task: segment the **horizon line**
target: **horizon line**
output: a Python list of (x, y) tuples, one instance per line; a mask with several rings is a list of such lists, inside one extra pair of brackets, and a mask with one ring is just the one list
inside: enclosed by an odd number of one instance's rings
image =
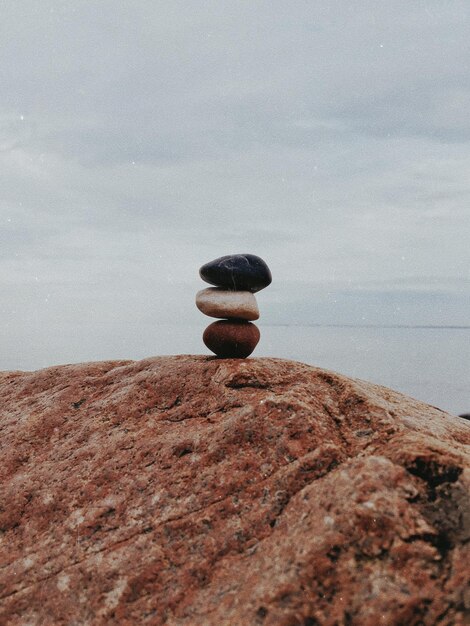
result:
[(262, 324), (266, 327), (296, 327), (339, 328), (368, 328), (413, 329), (440, 329), (463, 330), (470, 330), (470, 325), (432, 325), (420, 324), (416, 325), (410, 324), (343, 324), (339, 323), (335, 324), (309, 323), (306, 324), (302, 323), (275, 323), (269, 324)]

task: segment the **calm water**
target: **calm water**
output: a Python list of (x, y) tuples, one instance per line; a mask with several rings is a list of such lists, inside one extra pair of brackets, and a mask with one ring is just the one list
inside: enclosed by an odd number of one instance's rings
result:
[(452, 413), (470, 412), (470, 329), (432, 328), (354, 328), (296, 327), (272, 327), (263, 329), (262, 344), (257, 353), (281, 356), (294, 359), (390, 387)]
[[(270, 356), (293, 359), (387, 386), (455, 414), (470, 412), (470, 328), (389, 328), (264, 326), (260, 321), (261, 339), (254, 356)], [(110, 359), (139, 359), (154, 355), (208, 353), (201, 339), (205, 326), (204, 322), (199, 325), (167, 325), (149, 324), (132, 327), (112, 324), (92, 325), (80, 329), (65, 325), (57, 328), (53, 337), (39, 328), (31, 329), (28, 337), (23, 330), (21, 338), (5, 333), (0, 361), (0, 369), (7, 370), (18, 369), (31, 370), (57, 364)]]
[[(387, 386), (455, 414), (470, 412), (470, 328), (376, 328), (281, 326), (264, 326), (260, 323), (261, 339), (254, 356), (271, 356), (296, 360)], [(181, 329), (169, 328), (159, 334), (156, 353), (201, 353), (208, 352), (202, 342), (201, 336), (205, 326)]]

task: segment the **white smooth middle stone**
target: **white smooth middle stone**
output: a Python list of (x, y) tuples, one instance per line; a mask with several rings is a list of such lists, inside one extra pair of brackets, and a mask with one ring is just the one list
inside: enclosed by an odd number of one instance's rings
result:
[(256, 299), (253, 293), (246, 291), (235, 291), (215, 287), (203, 289), (196, 294), (196, 307), (203, 313), (211, 317), (224, 319), (227, 318), (237, 318), (251, 321), (259, 319), (259, 311)]

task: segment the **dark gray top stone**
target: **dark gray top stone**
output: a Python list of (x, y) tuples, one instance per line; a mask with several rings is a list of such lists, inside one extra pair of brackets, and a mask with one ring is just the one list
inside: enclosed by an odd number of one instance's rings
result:
[(205, 264), (200, 269), (200, 275), (203, 280), (213, 285), (229, 289), (250, 291), (254, 293), (268, 286), (272, 281), (271, 273), (267, 265), (260, 257), (250, 254), (235, 254), (223, 256)]

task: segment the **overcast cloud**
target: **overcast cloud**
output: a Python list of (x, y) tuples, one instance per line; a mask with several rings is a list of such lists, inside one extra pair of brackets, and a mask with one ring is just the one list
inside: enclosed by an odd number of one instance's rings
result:
[[(0, 368), (34, 367), (72, 360), (146, 356), (159, 351), (159, 326), (166, 323), (206, 325), (194, 305), (194, 293), (203, 286), (197, 274), (200, 264), (225, 253), (250, 252), (264, 257), (275, 276), (272, 287), (259, 295), (263, 323), (468, 324), (470, 243), (470, 4), (465, 0), (376, 1), (164, 1), (120, 0), (40, 2), (17, 0), (2, 3), (0, 83), (0, 278), (3, 345)], [(176, 352), (187, 351), (175, 341)]]

